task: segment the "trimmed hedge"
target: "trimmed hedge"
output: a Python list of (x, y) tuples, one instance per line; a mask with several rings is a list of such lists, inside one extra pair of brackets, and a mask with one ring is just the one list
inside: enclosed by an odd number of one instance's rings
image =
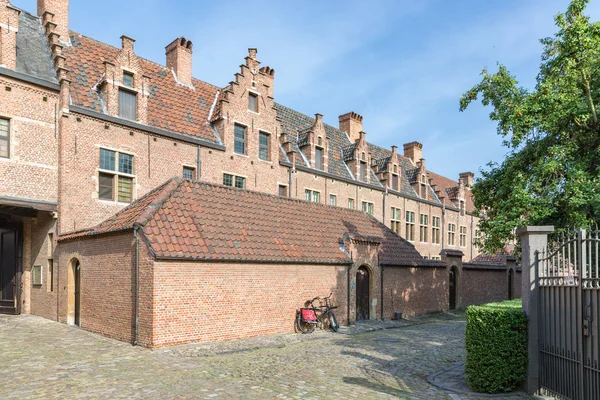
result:
[(528, 358), (527, 347), (527, 320), (521, 305), (521, 299), (477, 306), (471, 306), (467, 308), (466, 315), (467, 324), (466, 331), (466, 345), (467, 359), (465, 367), (467, 383), (473, 391), (483, 393), (499, 393), (512, 391), (524, 381), (525, 377)]

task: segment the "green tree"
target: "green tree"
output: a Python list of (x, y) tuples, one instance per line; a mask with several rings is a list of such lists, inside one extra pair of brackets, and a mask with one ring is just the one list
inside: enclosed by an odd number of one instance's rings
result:
[(534, 91), (521, 87), (505, 66), (499, 64), (497, 73), (491, 74), (484, 68), (481, 81), (461, 96), (459, 109), (463, 111), (480, 96), (483, 105), (493, 107), (489, 117), (498, 124), (496, 132), (504, 137), (504, 145), (510, 150), (502, 164), (491, 163), (474, 185), (475, 204), (481, 215), (482, 248), (489, 253), (498, 250), (514, 238), (514, 228), (525, 225), (553, 224), (560, 229), (600, 222), (600, 96), (600, 23), (591, 21), (584, 13), (588, 0), (573, 0), (565, 13), (556, 15), (555, 22), (559, 30), (553, 37), (542, 39), (543, 48), (542, 61)]

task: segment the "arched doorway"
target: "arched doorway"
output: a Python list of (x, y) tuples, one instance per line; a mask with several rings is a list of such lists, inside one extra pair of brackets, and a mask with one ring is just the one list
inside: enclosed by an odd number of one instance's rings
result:
[(80, 320), (81, 304), (80, 300), (81, 284), (81, 268), (79, 260), (73, 259), (70, 264), (68, 271), (67, 294), (68, 305), (67, 322), (69, 325), (80, 326)]
[(509, 269), (508, 278), (508, 299), (511, 300), (513, 299), (513, 289), (514, 273), (513, 269)]
[(370, 275), (368, 267), (362, 265), (358, 270), (356, 276), (356, 320), (368, 320), (370, 317), (369, 306), (370, 300)]
[(452, 310), (456, 309), (456, 305), (457, 281), (457, 270), (455, 266), (453, 266), (450, 271), (449, 276), (449, 309)]

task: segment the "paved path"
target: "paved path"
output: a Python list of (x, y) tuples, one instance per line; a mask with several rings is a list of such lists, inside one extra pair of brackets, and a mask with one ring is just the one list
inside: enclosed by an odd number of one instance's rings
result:
[(203, 344), (187, 345), (153, 351), (104, 338), (94, 334), (33, 316), (0, 316), (0, 398), (5, 399), (48, 398), (135, 398), (148, 399), (161, 398), (234, 399), (454, 399), (477, 398), (454, 394), (430, 385), (427, 381), (428, 376), (464, 360), (464, 316), (425, 317), (416, 324), (372, 332), (341, 334), (320, 332), (310, 335), (295, 334), (221, 344)]

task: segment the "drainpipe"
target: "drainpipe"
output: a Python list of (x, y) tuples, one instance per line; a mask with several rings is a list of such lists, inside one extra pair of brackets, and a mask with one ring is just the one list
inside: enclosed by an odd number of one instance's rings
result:
[(445, 205), (444, 203), (442, 206), (442, 225), (441, 229), (442, 239), (442, 250), (446, 247), (444, 247), (445, 245), (445, 216), (446, 212)]
[(198, 145), (197, 152), (197, 166), (196, 181), (200, 181), (201, 173), (201, 145)]
[(139, 319), (139, 314), (138, 310), (139, 306), (139, 240), (138, 231), (139, 227), (135, 225), (134, 229), (135, 247), (135, 300), (134, 313), (135, 331), (133, 344), (135, 347), (138, 343)]
[(380, 263), (380, 252), (378, 252), (377, 257), (377, 261), (380, 268), (380, 275), (381, 295), (380, 308), (381, 308), (380, 312), (380, 316), (382, 321), (384, 320), (384, 268)]
[(292, 176), (293, 170), (293, 165), (289, 167), (289, 174), (288, 191), (288, 197), (292, 198), (292, 184), (293, 180)]
[[(353, 264), (349, 264), (347, 271), (347, 324), (350, 325), (350, 285), (351, 281), (350, 276), (350, 272), (354, 264), (352, 263)], [(352, 252), (350, 258), (352, 259)]]

